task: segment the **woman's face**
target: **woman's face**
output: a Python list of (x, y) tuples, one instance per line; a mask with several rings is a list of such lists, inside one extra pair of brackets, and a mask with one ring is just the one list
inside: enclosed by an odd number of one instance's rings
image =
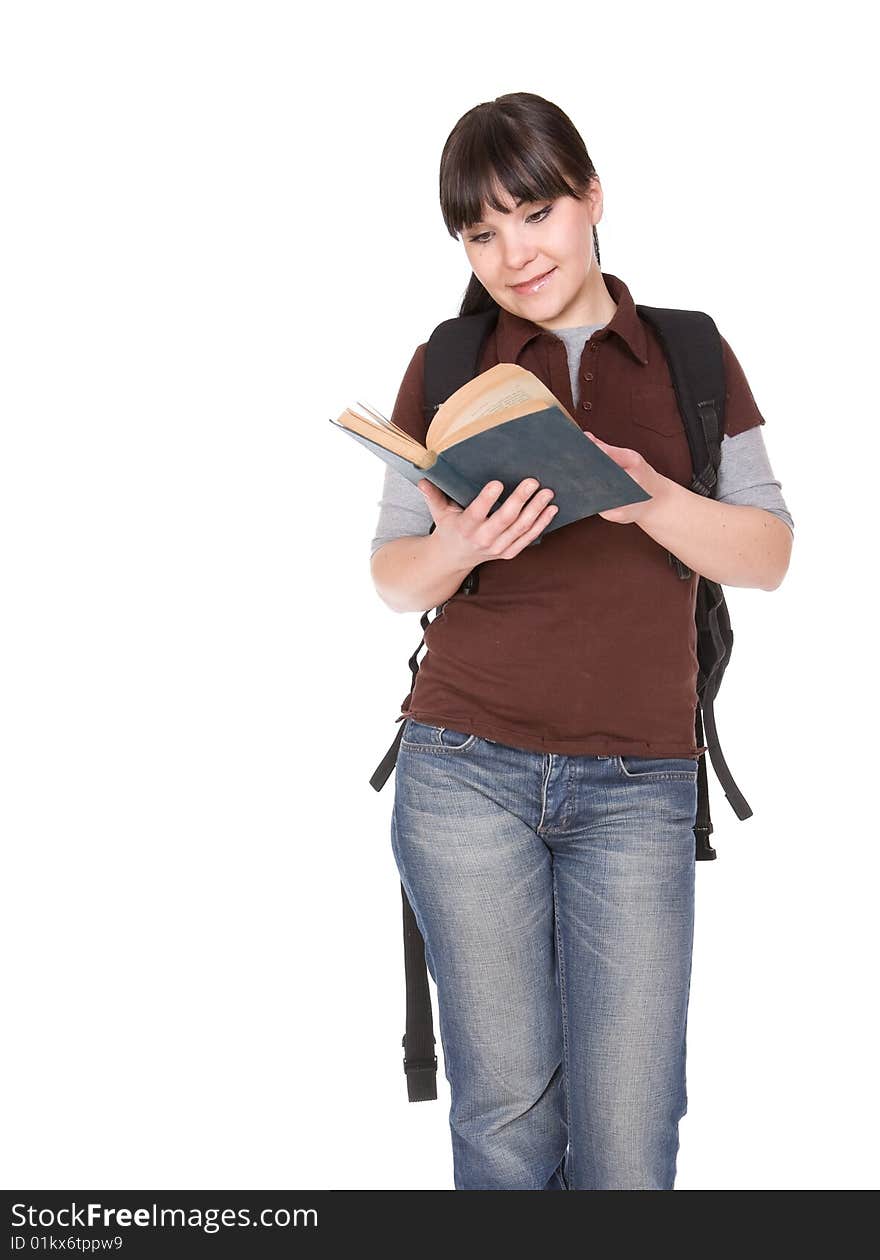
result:
[[(470, 265), (478, 280), (502, 308), (547, 327), (564, 327), (590, 289), (591, 281), (600, 279), (594, 260), (592, 228), (602, 215), (602, 190), (596, 177), (582, 200), (569, 196), (516, 205), (505, 189), (498, 190), (498, 200), (510, 210), (507, 214), (483, 207), (484, 220), (463, 229), (460, 233)], [(539, 283), (517, 288), (524, 281)]]

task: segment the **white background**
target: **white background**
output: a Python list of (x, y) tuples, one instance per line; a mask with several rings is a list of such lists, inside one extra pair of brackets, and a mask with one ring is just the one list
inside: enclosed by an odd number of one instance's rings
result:
[(605, 188), (601, 266), (624, 279), (637, 302), (708, 310), (740, 359), (767, 423), (762, 433), (797, 529), (790, 571), (777, 592), (727, 588), (736, 643), (717, 708), (722, 747), (755, 815), (739, 823), (709, 771), (718, 862), (701, 864), (688, 1048), (689, 1111), (682, 1124), (677, 1188), (865, 1188), (878, 1185), (875, 1009), (878, 917), (875, 560), (877, 260), (870, 52), (862, 5), (476, 5), (446, 9), (152, 2), (3, 5), (0, 38), (3, 390), (0, 531), (4, 1030), (2, 1184), (10, 1188), (452, 1188), (446, 1079), (436, 1103), (408, 1105), (401, 1062), (404, 1004), (399, 881), (388, 838), (394, 779), (377, 795), (367, 781), (391, 741), (420, 631), (418, 614), (393, 614), (374, 593), (368, 564), (383, 467), (327, 424), (355, 399), (389, 413), (406, 363), (437, 322), (456, 314), (470, 269), (440, 218), (436, 177), (444, 139), (466, 109), (508, 91), (533, 91), (556, 101), (579, 128)]

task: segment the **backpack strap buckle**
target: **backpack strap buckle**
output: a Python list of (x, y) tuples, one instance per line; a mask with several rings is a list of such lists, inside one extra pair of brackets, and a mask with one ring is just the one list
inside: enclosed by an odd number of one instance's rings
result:
[[(437, 1096), (436, 1083), (436, 1077), (438, 1066), (438, 1055), (434, 1054), (428, 1058), (404, 1056), (403, 1065), (407, 1081), (408, 1098), (410, 1102), (435, 1100)], [(402, 1046), (406, 1049), (406, 1033), (402, 1040)]]
[(429, 1059), (413, 1058), (404, 1057), (403, 1064), (406, 1075), (414, 1071), (420, 1071), (424, 1070), (436, 1072), (438, 1068), (438, 1059), (436, 1054)]

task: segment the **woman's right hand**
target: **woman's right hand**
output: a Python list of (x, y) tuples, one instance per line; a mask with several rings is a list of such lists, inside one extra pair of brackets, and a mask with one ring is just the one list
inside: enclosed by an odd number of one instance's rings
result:
[(490, 481), (466, 508), (462, 508), (425, 477), (416, 484), (424, 496), (435, 523), (434, 535), (448, 548), (454, 565), (469, 568), (488, 560), (513, 558), (536, 538), (552, 520), (558, 510), (557, 506), (550, 503), (554, 493), (551, 489), (539, 489), (539, 482), (533, 478), (524, 479), (509, 496), (501, 507), (490, 516), (488, 511), (504, 491), (503, 483)]

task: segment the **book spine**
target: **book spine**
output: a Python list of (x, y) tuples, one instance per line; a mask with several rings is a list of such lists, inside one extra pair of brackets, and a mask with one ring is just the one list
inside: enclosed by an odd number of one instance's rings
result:
[(467, 507), (483, 488), (482, 486), (474, 486), (470, 480), (459, 473), (445, 458), (442, 452), (436, 455), (435, 463), (428, 469), (424, 470), (421, 474), (443, 491), (446, 495), (463, 508)]

